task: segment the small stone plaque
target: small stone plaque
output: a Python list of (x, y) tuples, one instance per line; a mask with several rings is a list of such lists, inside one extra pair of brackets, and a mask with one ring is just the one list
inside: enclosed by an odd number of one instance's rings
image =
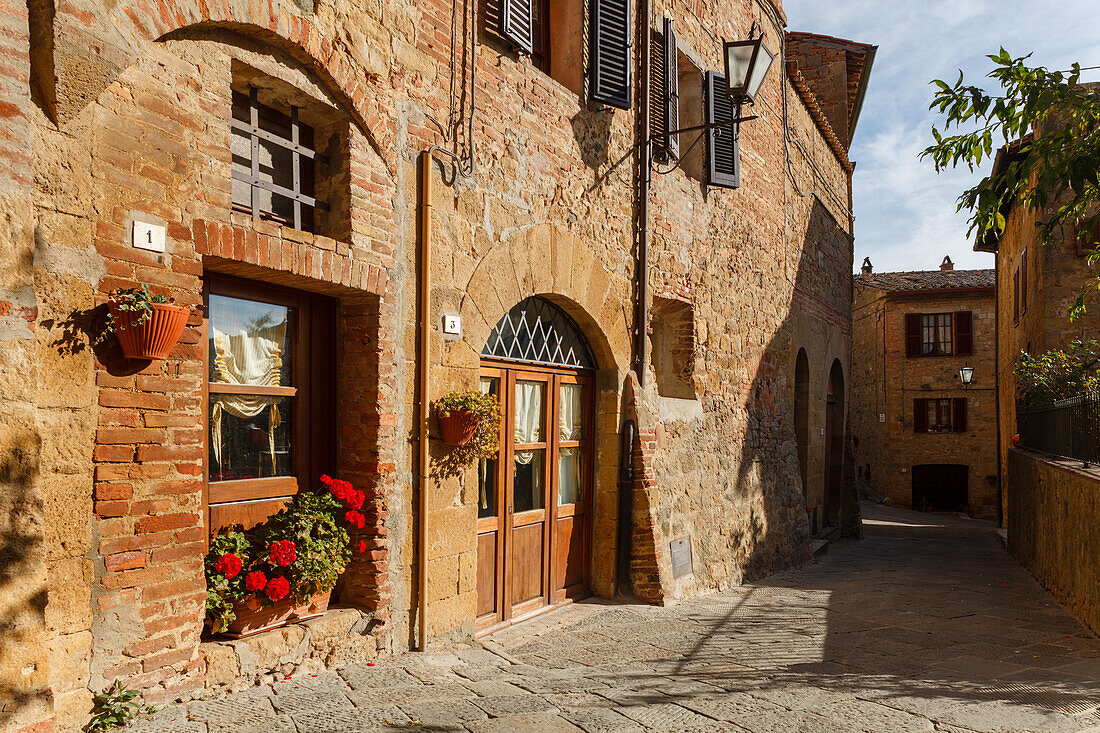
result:
[(670, 541), (670, 546), (673, 578), (677, 578), (693, 573), (691, 547), (689, 538), (685, 537)]

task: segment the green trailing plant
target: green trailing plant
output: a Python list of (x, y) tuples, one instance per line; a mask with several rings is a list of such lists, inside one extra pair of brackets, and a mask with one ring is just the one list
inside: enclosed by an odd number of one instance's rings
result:
[[(964, 164), (972, 171), (1004, 145), (1012, 149), (997, 177), (989, 175), (957, 197), (957, 210), (969, 210), (969, 232), (981, 239), (1000, 236), (1005, 228), (1005, 215), (1016, 204), (1035, 214), (1038, 239), (1044, 245), (1057, 241), (1067, 231), (1089, 251), (1089, 263), (1100, 261), (1100, 252), (1091, 236), (1100, 220), (1100, 91), (1079, 84), (1081, 68), (1077, 63), (1065, 72), (1027, 65), (1028, 56), (1012, 57), (1004, 48), (988, 57), (995, 65), (987, 76), (1001, 86), (999, 91), (991, 93), (975, 85), (965, 84), (962, 71), (953, 85), (939, 79), (930, 82), (938, 88), (930, 108), (944, 115), (942, 128), (931, 129), (935, 143), (920, 154), (932, 159), (938, 172)], [(1093, 277), (1081, 291), (1069, 312), (1074, 319), (1085, 312), (1086, 296), (1100, 286), (1100, 277)]]
[[(366, 523), (362, 510), (366, 495), (349, 483), (326, 475), (321, 477), (324, 491), (301, 491), (281, 510), (261, 524), (246, 531), (237, 526), (214, 537), (205, 561), (207, 587), (206, 622), (214, 633), (224, 633), (236, 618), (233, 604), (238, 603), (254, 608), (273, 605), (289, 597), (299, 606), (315, 596), (333, 589), (352, 556), (353, 543), (346, 527), (362, 529)], [(353, 546), (360, 553), (366, 550), (366, 541), (360, 540)]]
[(1086, 395), (1097, 394), (1100, 389), (1100, 344), (1095, 340), (1072, 340), (1065, 349), (1053, 349), (1037, 355), (1022, 353), (1014, 366), (1017, 388), (1017, 397), (1020, 404), (1027, 406), (1047, 403), (1057, 400)]
[[(151, 319), (154, 304), (165, 304), (171, 302), (167, 296), (150, 292), (147, 284), (142, 284), (140, 288), (122, 288), (112, 291), (109, 296), (117, 312), (138, 313), (138, 317), (131, 321), (130, 325), (135, 326)], [(102, 342), (111, 334), (126, 327), (113, 311), (109, 311), (102, 331), (96, 338), (93, 343), (98, 344)]]
[(110, 687), (94, 696), (93, 715), (86, 729), (91, 732), (109, 731), (123, 726), (140, 715), (154, 713), (156, 708), (142, 704), (139, 691), (125, 687), (120, 680), (116, 680)]
[(439, 416), (446, 417), (454, 411), (466, 411), (476, 416), (477, 427), (470, 441), (456, 448), (456, 453), (461, 454), (460, 462), (468, 464), (483, 458), (489, 458), (496, 454), (499, 446), (499, 437), (502, 414), (498, 396), (474, 390), (468, 391), (453, 391), (439, 398), (436, 402), (436, 409)]

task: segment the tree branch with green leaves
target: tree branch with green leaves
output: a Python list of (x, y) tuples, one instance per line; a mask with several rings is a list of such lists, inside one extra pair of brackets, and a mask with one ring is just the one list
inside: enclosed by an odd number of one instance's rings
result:
[[(962, 71), (953, 85), (941, 80), (930, 82), (938, 89), (929, 108), (943, 114), (942, 126), (931, 129), (935, 143), (920, 154), (933, 160), (937, 172), (964, 165), (973, 171), (1002, 147), (1010, 148), (1002, 168), (962, 193), (957, 200), (957, 211), (970, 211), (968, 236), (998, 237), (1005, 231), (1006, 215), (1013, 205), (1024, 206), (1035, 215), (1038, 241), (1044, 246), (1061, 240), (1065, 231), (1087, 250), (1090, 265), (1100, 260), (1093, 234), (1100, 219), (1100, 91), (1080, 82), (1080, 64), (1065, 72), (1027, 65), (1030, 56), (1013, 57), (1004, 49), (988, 56), (995, 66), (987, 76), (1000, 84), (1001, 94), (993, 94), (978, 86), (965, 84)], [(1083, 287), (1069, 313), (1074, 320), (1084, 313), (1087, 295), (1100, 288), (1100, 278), (1094, 277)]]

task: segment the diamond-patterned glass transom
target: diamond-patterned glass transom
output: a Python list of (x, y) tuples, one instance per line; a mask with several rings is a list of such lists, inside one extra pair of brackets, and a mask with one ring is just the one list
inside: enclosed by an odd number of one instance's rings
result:
[(557, 306), (542, 298), (530, 297), (514, 306), (495, 326), (482, 351), (482, 356), (502, 359), (558, 365), (579, 368), (594, 368), (595, 364), (586, 341), (573, 320)]

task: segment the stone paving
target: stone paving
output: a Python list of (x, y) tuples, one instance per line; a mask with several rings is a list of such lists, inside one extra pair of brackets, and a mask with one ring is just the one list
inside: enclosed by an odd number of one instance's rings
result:
[(769, 577), (759, 583), (665, 608), (593, 602), (575, 604), (494, 636), (475, 648), (416, 654), (294, 679), (217, 699), (169, 708), (136, 729), (144, 733), (308, 733), (411, 730), (480, 733), (503, 731), (723, 731), (779, 733), (951, 731), (955, 733), (1100, 732), (1100, 642), (1049, 596), (1000, 546), (990, 524), (953, 516), (865, 506), (866, 540), (835, 543), (815, 565)]

